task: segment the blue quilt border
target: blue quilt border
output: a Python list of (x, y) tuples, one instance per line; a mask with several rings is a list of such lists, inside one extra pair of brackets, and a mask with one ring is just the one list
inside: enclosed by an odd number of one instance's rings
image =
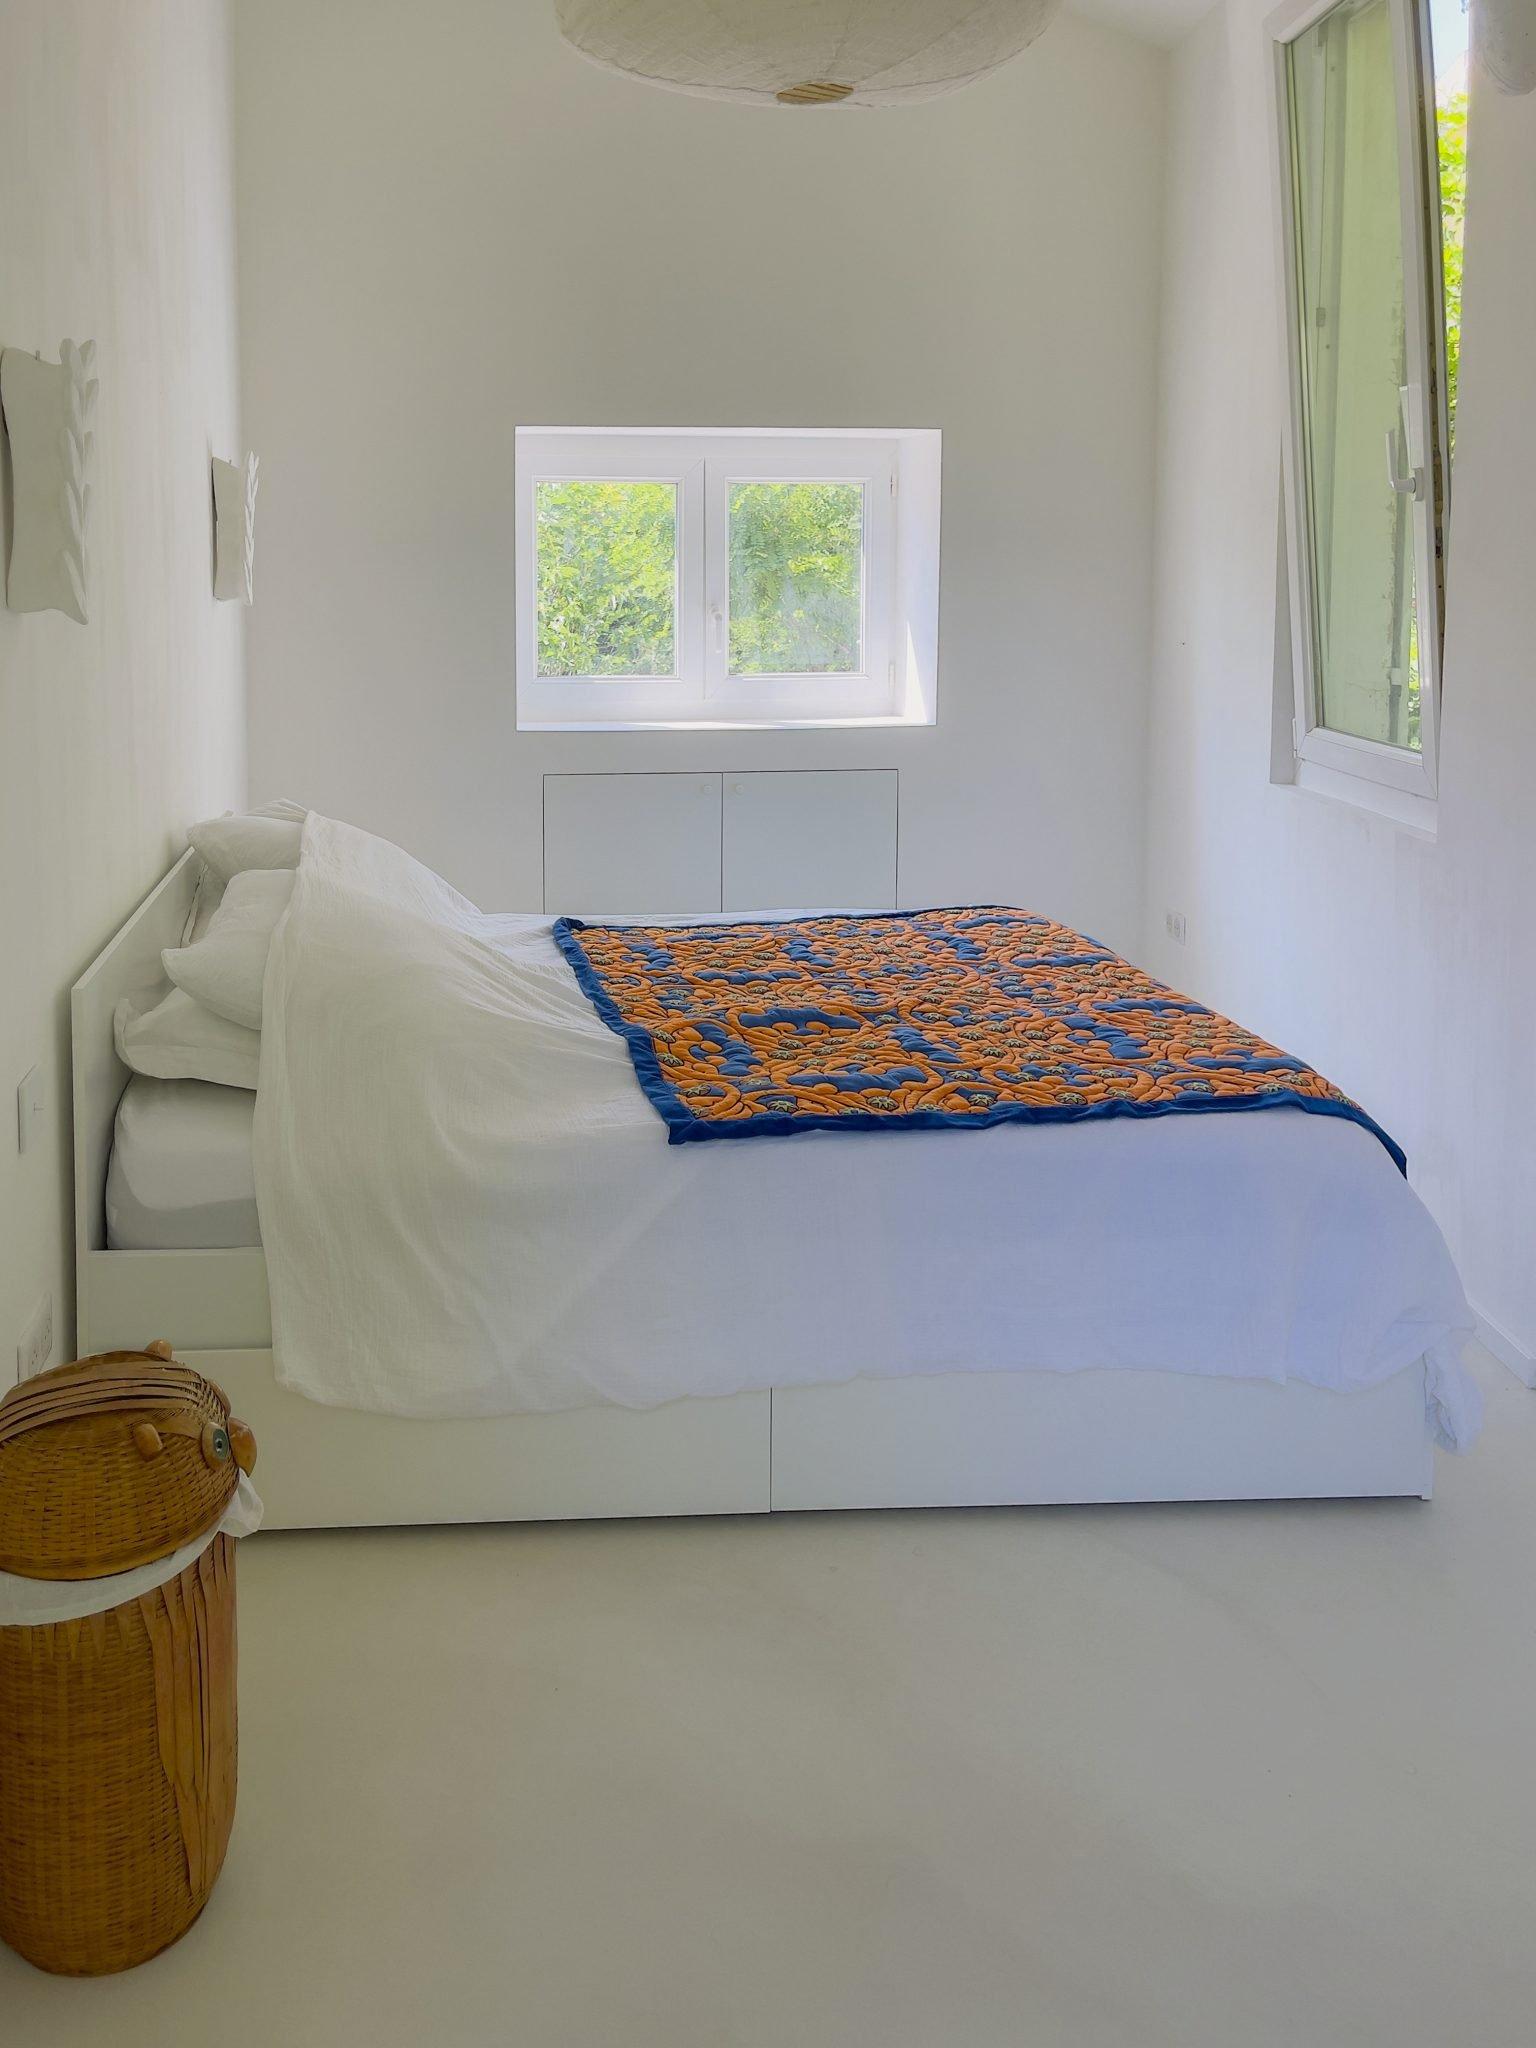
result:
[[(687, 1106), (664, 1075), (651, 1034), (644, 1025), (628, 1023), (609, 994), (576, 935), (584, 930), (623, 931), (624, 924), (596, 924), (563, 915), (552, 926), (555, 942), (603, 1023), (626, 1043), (640, 1087), (666, 1125), (668, 1145), (770, 1136), (786, 1136), (810, 1130), (897, 1132), (913, 1129), (983, 1129), (1010, 1122), (1037, 1124), (1072, 1123), (1118, 1117), (1149, 1119), (1173, 1114), (1232, 1113), (1287, 1107), (1353, 1122), (1376, 1137), (1406, 1179), (1407, 1154), (1374, 1119), (1353, 1102), (1315, 1097), (1284, 1089), (1249, 1096), (1221, 1097), (1194, 1094), (1165, 1102), (1143, 1104), (1117, 1099), (1090, 1104), (1045, 1106), (1009, 1102), (976, 1114), (924, 1109), (881, 1115), (866, 1111), (827, 1115), (775, 1112), (736, 1122), (700, 1118)], [(815, 916), (802, 919), (726, 919), (667, 927), (681, 934), (733, 925), (751, 927), (819, 922)], [(841, 922), (873, 917), (888, 921), (936, 914), (932, 906), (920, 910), (832, 913)], [(1004, 905), (943, 906), (986, 912), (1018, 908)]]

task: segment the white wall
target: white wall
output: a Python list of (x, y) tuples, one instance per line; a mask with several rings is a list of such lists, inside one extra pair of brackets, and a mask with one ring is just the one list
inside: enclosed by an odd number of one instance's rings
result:
[[(1474, 77), (1469, 129), (1468, 225), (1438, 833), (1433, 842), (1351, 807), (1270, 784), (1281, 382), (1275, 312), (1262, 20), (1271, 0), (1224, 0), (1176, 53), (1172, 82), (1157, 525), (1157, 627), (1146, 951), (1163, 974), (1303, 1055), (1360, 1098), (1408, 1148), (1414, 1179), (1446, 1231), (1474, 1305), (1529, 1354), (1536, 1348), (1536, 1073), (1532, 1021), (1536, 1013), (1536, 616), (1533, 612), (1536, 276), (1536, 99), (1504, 100)], [(1169, 945), (1162, 924), (1170, 906), (1189, 916), (1188, 949)]]
[[(245, 421), (264, 461), (255, 606), (250, 622), (252, 788), (263, 797), (287, 792), (402, 841), (484, 904), (538, 904), (540, 778), (545, 769), (898, 766), (902, 774), (902, 894), (907, 901), (1016, 896), (1129, 945), (1139, 929), (1164, 57), (1068, 16), (1016, 65), (949, 100), (893, 112), (746, 109), (677, 97), (604, 75), (563, 50), (549, 5), (490, 0), (240, 0), (237, 10), (238, 193)], [(513, 692), (513, 430), (518, 424), (933, 425), (944, 430), (944, 563), (938, 729), (881, 734), (518, 735)]]
[[(243, 797), (245, 748), (240, 611), (211, 599), (208, 452), (238, 446), (228, 17), (215, 0), (0, 0), (0, 342), (55, 354), (61, 336), (97, 339), (100, 391), (91, 536), (94, 584), (90, 626), (0, 609), (0, 1242), (0, 1386), (12, 1373), (16, 1337), (46, 1290), (55, 1298), (56, 1355), (69, 1355), (68, 986), (180, 848), (186, 823)], [(19, 1155), (12, 1088), (34, 1061), (43, 1063), (50, 1099), (45, 1142)]]

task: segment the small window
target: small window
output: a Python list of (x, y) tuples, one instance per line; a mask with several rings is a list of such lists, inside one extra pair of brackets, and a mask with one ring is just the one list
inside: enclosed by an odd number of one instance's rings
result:
[(1286, 448), (1298, 761), (1426, 800), (1435, 794), (1445, 535), (1449, 501), (1449, 386), (1436, 99), (1429, 16), (1418, 0), (1303, 0), (1273, 17), (1290, 420)]
[(939, 436), (928, 431), (887, 434), (518, 429), (518, 721), (521, 728), (933, 723), (937, 625)]

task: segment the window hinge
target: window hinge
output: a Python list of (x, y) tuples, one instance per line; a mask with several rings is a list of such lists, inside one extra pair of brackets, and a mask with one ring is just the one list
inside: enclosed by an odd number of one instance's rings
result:
[(1293, 754), (1299, 756), (1300, 743), (1298, 721), (1293, 714), (1291, 721), (1291, 738)]
[(897, 472), (893, 471), (890, 478), (890, 495), (893, 501), (897, 498), (898, 492), (898, 484), (899, 480)]

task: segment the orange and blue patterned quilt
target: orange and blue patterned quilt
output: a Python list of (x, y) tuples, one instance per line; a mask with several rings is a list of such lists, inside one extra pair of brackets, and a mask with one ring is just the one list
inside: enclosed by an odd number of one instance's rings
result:
[(670, 1143), (826, 1130), (979, 1129), (1005, 1122), (1050, 1123), (1288, 1107), (1354, 1121), (1374, 1134), (1404, 1171), (1404, 1153), (1364, 1111), (1304, 1063), (1157, 981), (1100, 944), (1042, 916), (1003, 906), (675, 926), (601, 926), (561, 917), (553, 935), (602, 1020), (626, 1042), (640, 1085), (665, 1122)]

